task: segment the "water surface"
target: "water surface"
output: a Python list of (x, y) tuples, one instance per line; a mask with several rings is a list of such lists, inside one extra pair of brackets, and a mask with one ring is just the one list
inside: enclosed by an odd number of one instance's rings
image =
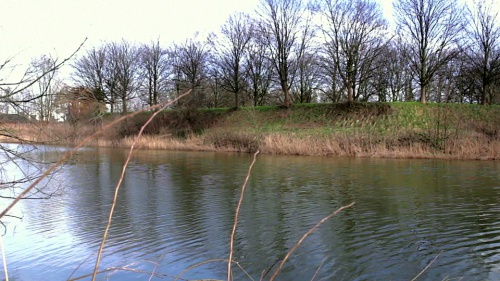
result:
[[(286, 264), (278, 280), (331, 280), (410, 280), (434, 260), (419, 280), (441, 280), (459, 278), (466, 280), (500, 280), (500, 162), (337, 158), (259, 155), (247, 188), (236, 234), (234, 258), (253, 279), (259, 280), (262, 272), (271, 272), (263, 279), (268, 279), (279, 261), (312, 226), (341, 206), (356, 202), (354, 207), (346, 210), (329, 220), (304, 241)], [(185, 279), (226, 279), (227, 264), (217, 259), (227, 259), (229, 254), (229, 239), (240, 190), (253, 155), (243, 154), (149, 151), (137, 151), (126, 172), (100, 268), (125, 267), (162, 274), (153, 280), (171, 280), (186, 269), (199, 263), (204, 263), (180, 276)], [(23, 219), (6, 218), (7, 233), (3, 236), (11, 280), (63, 280), (91, 273), (112, 202), (115, 187), (128, 150), (93, 148), (81, 151), (54, 175), (45, 190), (56, 194), (47, 200), (25, 200), (12, 211)], [(151, 275), (121, 270), (102, 273), (99, 279), (120, 280), (148, 280)], [(30, 154), (48, 163), (61, 156), (65, 148), (41, 147)], [(252, 280), (235, 264), (234, 269), (235, 280)], [(36, 165), (41, 171), (49, 164)], [(3, 207), (9, 199), (1, 199)]]

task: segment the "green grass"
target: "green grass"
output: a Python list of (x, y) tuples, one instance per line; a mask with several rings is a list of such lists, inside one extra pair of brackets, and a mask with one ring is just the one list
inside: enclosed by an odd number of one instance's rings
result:
[[(279, 106), (265, 106), (233, 108), (212, 108), (202, 109), (186, 114), (178, 110), (171, 110), (165, 111), (156, 124), (156, 131), (161, 131), (161, 127), (173, 126), (172, 130), (192, 126), (191, 131), (203, 134), (223, 130), (246, 133), (261, 134), (279, 133), (290, 134), (298, 137), (315, 136), (326, 138), (333, 136), (356, 136), (363, 135), (381, 137), (390, 137), (412, 135), (416, 134), (430, 136), (437, 139), (445, 138), (452, 133), (463, 135), (478, 133), (483, 133), (490, 136), (498, 135), (500, 130), (500, 105), (488, 106), (465, 104), (441, 104), (433, 103), (423, 104), (416, 102), (396, 102), (390, 103), (319, 104), (296, 104), (287, 109)], [(148, 112), (137, 117), (137, 127), (152, 113)], [(183, 121), (177, 118), (188, 118)]]
[(229, 111), (221, 115), (223, 122), (211, 129), (215, 129), (219, 127), (230, 128), (236, 131), (248, 131), (258, 133), (291, 133), (297, 135), (318, 135), (325, 136), (339, 134), (374, 134), (382, 136), (395, 134), (403, 132), (415, 132), (445, 130), (459, 130), (471, 132), (485, 126), (496, 128), (500, 122), (500, 106), (487, 106), (464, 104), (437, 104), (433, 103), (425, 104), (414, 102), (408, 103), (361, 103), (350, 106), (339, 104), (297, 104), (288, 109), (275, 106), (247, 107), (234, 111)]

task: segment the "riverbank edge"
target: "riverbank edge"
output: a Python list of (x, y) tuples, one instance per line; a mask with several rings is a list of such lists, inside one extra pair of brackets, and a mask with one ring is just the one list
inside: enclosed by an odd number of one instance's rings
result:
[[(500, 160), (500, 141), (498, 123), (494, 120), (499, 116), (500, 106), (483, 107), (476, 105), (424, 105), (413, 103), (369, 103), (352, 106), (338, 105), (302, 105), (287, 109), (276, 107), (265, 107), (235, 110), (229, 109), (212, 109), (197, 111), (202, 113), (178, 113), (167, 112), (157, 119), (139, 140), (134, 147), (138, 149), (149, 149), (195, 151), (217, 151), (251, 153), (258, 150), (265, 154), (307, 155), (324, 156), (395, 158), (484, 160)], [(74, 146), (104, 125), (102, 124), (66, 124), (62, 123), (42, 124), (11, 124), (3, 128), (20, 139), (4, 137), (0, 141), (7, 142), (17, 142), (21, 140), (33, 143)], [(145, 121), (149, 113), (145, 113), (139, 118), (135, 118), (114, 127), (91, 141), (87, 146), (131, 148), (139, 129)]]

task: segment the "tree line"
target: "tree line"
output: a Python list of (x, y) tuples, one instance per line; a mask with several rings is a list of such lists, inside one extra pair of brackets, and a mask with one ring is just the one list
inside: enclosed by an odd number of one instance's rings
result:
[[(137, 45), (125, 40), (105, 43), (87, 50), (75, 60), (71, 77), (75, 86), (89, 89), (96, 101), (107, 105), (108, 110), (113, 113), (123, 113), (149, 105), (154, 105), (177, 96), (188, 89), (194, 89), (189, 99), (180, 101), (176, 106), (203, 107), (232, 107), (282, 104), (285, 108), (294, 103), (380, 101), (457, 102), (461, 103), (500, 104), (500, 22), (493, 1), (479, 0), (464, 6), (457, 0), (395, 0), (393, 4), (394, 16), (392, 26), (384, 16), (380, 4), (374, 0), (261, 0), (253, 15), (242, 13), (232, 14), (219, 30), (204, 38), (196, 35), (183, 42), (164, 46), (157, 41)], [(31, 88), (21, 93), (27, 97), (49, 90), (55, 79), (50, 78), (39, 80), (38, 91)], [(55, 63), (49, 57), (34, 60), (35, 68), (42, 72), (46, 66)], [(51, 104), (48, 93), (44, 99), (38, 99), (40, 109)], [(58, 93), (79, 93), (74, 88), (66, 87)], [(39, 116), (43, 119), (48, 113), (40, 111)]]

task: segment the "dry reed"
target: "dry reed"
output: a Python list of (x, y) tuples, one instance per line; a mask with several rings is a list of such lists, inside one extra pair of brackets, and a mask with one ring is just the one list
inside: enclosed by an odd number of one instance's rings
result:
[[(205, 144), (204, 145), (200, 137), (191, 136), (183, 140), (169, 136), (155, 136), (147, 135), (149, 136), (144, 136), (135, 144), (138, 149), (169, 150), (192, 151), (215, 151), (215, 149), (211, 146)], [(134, 137), (126, 137), (119, 142), (114, 146), (118, 146), (126, 148), (130, 147), (134, 140)]]
[(399, 140), (397, 136), (389, 138), (375, 138), (362, 135), (319, 137), (298, 137), (286, 134), (267, 134), (263, 139), (260, 149), (262, 153), (271, 154), (305, 155), (328, 156), (367, 157), (400, 158), (421, 158), (444, 159), (463, 159), (486, 160), (495, 160), (500, 159), (500, 140), (491, 140), (481, 136), (473, 138), (465, 137), (448, 140), (446, 143), (445, 149), (439, 150), (426, 143), (420, 142), (413, 142), (406, 144), (398, 144)]
[(232, 273), (231, 270), (231, 266), (233, 259), (233, 255), (234, 239), (238, 222), (238, 219), (241, 206), (243, 201), (245, 190), (251, 174), (252, 169), (256, 161), (256, 158), (259, 153), (258, 149), (254, 154), (253, 159), (248, 170), (246, 178), (241, 190), (239, 199), (237, 207), (235, 211), (235, 217), (231, 235), (230, 238), (230, 249), (228, 263), (227, 281), (233, 280), (231, 278)]

